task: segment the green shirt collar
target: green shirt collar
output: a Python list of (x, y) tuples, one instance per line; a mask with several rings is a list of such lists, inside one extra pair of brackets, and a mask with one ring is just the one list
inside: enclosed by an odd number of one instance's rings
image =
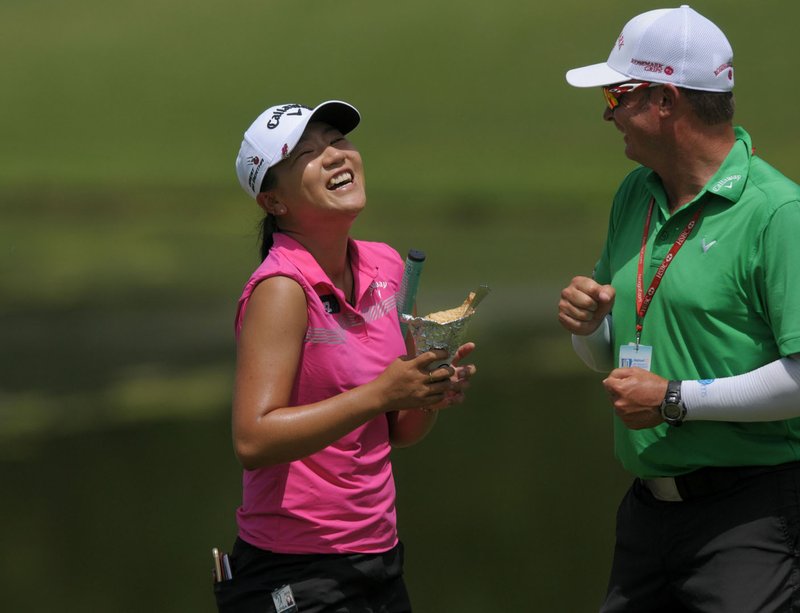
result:
[[(749, 171), (750, 163), (753, 152), (751, 137), (741, 126), (735, 126), (734, 130), (736, 141), (723, 163), (715, 174), (693, 200), (682, 208), (685, 208), (700, 200), (707, 194), (718, 196), (726, 199), (732, 203), (736, 203), (743, 193)], [(646, 180), (648, 188), (659, 206), (663, 211), (667, 212), (667, 199), (660, 179), (654, 171), (650, 171)]]
[(734, 203), (738, 201), (744, 189), (749, 170), (752, 153), (752, 142), (748, 133), (743, 128), (736, 126), (734, 130), (736, 138), (736, 142), (718, 171), (706, 185), (698, 197), (707, 192), (712, 193), (727, 199)]

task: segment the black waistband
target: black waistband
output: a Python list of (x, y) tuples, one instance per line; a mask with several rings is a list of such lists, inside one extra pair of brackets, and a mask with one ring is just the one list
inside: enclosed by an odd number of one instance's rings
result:
[(720, 467), (705, 467), (686, 474), (674, 477), (678, 491), (684, 501), (706, 497), (720, 493), (730, 489), (748, 479), (783, 470), (800, 469), (800, 461), (796, 461), (782, 464), (765, 466)]

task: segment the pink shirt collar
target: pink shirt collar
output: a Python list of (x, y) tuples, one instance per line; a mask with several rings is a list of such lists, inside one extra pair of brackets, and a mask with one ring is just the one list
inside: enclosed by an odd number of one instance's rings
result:
[[(283, 233), (277, 232), (273, 236), (273, 247), (281, 248), (287, 258), (301, 270), (311, 286), (324, 285), (333, 291), (340, 292), (333, 284), (328, 276), (322, 269), (311, 253), (297, 240)], [(353, 268), (355, 287), (354, 291), (356, 306), (360, 302), (372, 282), (376, 279), (379, 269), (375, 266), (363, 265), (360, 255), (357, 241), (348, 237), (348, 248)]]

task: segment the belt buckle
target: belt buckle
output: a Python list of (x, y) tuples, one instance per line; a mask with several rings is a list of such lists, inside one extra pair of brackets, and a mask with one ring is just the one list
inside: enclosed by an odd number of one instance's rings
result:
[(674, 477), (658, 477), (649, 479), (642, 479), (643, 483), (651, 493), (657, 500), (668, 502), (680, 502), (684, 500), (679, 491), (676, 483)]

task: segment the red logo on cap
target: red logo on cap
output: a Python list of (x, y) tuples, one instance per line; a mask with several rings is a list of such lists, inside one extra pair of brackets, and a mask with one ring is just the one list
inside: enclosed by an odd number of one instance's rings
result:
[(666, 72), (669, 74), (674, 70), (670, 67), (666, 67), (662, 64), (647, 60), (641, 60), (633, 58), (629, 61), (634, 65), (640, 67), (644, 72), (661, 73)]
[(289, 154), (288, 148), (288, 144), (284, 144), (281, 150), (281, 154), (282, 158), (284, 158), (288, 157), (288, 152)]
[(259, 165), (261, 159), (257, 156), (250, 156), (252, 157), (248, 158), (248, 162), (252, 165)]
[(714, 76), (718, 76), (725, 71), (728, 70), (728, 78), (731, 79), (732, 77), (732, 70), (733, 66), (729, 63), (725, 63), (720, 66), (714, 71)]
[(674, 73), (674, 69), (670, 66), (667, 66), (664, 70), (665, 74), (669, 76), (673, 74)]

